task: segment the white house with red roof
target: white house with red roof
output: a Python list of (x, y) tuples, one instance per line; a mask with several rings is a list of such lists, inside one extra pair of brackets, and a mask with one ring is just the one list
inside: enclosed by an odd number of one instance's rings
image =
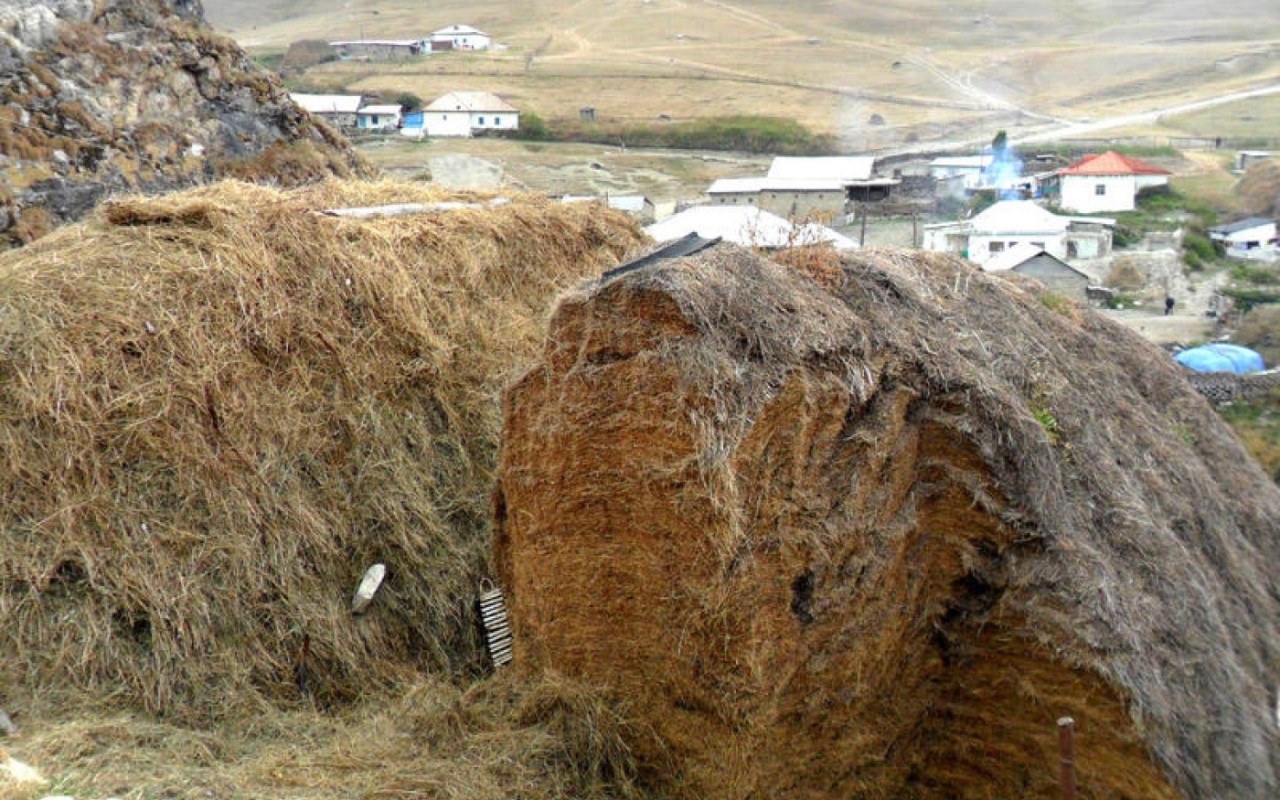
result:
[(1086, 214), (1134, 210), (1136, 206), (1136, 197), (1141, 189), (1168, 184), (1170, 172), (1112, 151), (1097, 155), (1090, 155), (1057, 173), (1060, 189), (1060, 207), (1064, 210)]

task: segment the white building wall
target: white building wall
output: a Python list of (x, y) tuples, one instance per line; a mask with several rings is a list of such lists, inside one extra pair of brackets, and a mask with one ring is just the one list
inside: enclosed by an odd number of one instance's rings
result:
[(1238, 231), (1217, 240), (1223, 244), (1226, 256), (1240, 259), (1264, 261), (1272, 261), (1280, 257), (1280, 251), (1273, 242), (1277, 239), (1277, 226), (1274, 223)]
[(1169, 175), (1136, 175), (1136, 189), (1139, 191), (1149, 188), (1169, 185)]
[(518, 129), (518, 112), (512, 111), (504, 111), (500, 112), (471, 112), (470, 128), (474, 130), (513, 130)]
[(423, 115), (423, 126), (428, 137), (467, 137), (471, 135), (471, 124), (470, 113), (463, 111), (425, 111)]
[(982, 172), (981, 168), (973, 167), (945, 166), (946, 167), (934, 166), (931, 170), (931, 176), (938, 180), (944, 180), (950, 178), (959, 178), (959, 182), (965, 189), (980, 187)]
[[(1058, 258), (1065, 260), (1067, 256), (1066, 236), (1062, 234), (1047, 234), (1033, 235), (1013, 234), (975, 235), (969, 237), (967, 258), (980, 266), (998, 252), (1010, 249), (1018, 244), (1027, 243), (1041, 248), (1046, 252)], [(992, 245), (999, 245), (998, 249), (993, 251)]]
[[(451, 34), (432, 35), (430, 40), (423, 41), (446, 42), (451, 43), (454, 50), (484, 50), (489, 48), (491, 43), (491, 37), (483, 34)], [(429, 45), (426, 49), (430, 50)]]
[[(1063, 175), (1061, 179), (1061, 192), (1060, 209), (1083, 214), (1134, 210), (1135, 206), (1136, 184), (1134, 176), (1093, 176)], [(1097, 188), (1102, 186), (1102, 194)]]

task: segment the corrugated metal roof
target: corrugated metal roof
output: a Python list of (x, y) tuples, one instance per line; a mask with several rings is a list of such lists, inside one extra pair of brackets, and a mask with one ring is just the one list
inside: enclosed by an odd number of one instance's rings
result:
[(1010, 200), (998, 202), (974, 217), (969, 222), (969, 227), (975, 234), (1021, 234), (1060, 233), (1067, 230), (1070, 220), (1052, 213), (1029, 200)]
[(993, 155), (987, 155), (939, 157), (930, 162), (930, 167), (951, 168), (984, 169), (994, 162)]
[(357, 113), (364, 115), (397, 115), (401, 113), (403, 107), (400, 105), (392, 104), (390, 105), (372, 105), (361, 107)]
[(432, 37), (438, 37), (464, 35), (476, 35), (487, 36), (489, 35), (480, 30), (470, 26), (455, 24), (432, 32)]
[(875, 158), (871, 156), (859, 156), (855, 157), (776, 157), (771, 164), (767, 177), (798, 180), (856, 181), (869, 179), (873, 173)]
[(363, 98), (359, 95), (326, 95), (291, 93), (290, 96), (293, 101), (309, 113), (357, 113)]
[(1168, 170), (1150, 165), (1111, 150), (1099, 155), (1087, 157), (1076, 163), (1059, 171), (1059, 175), (1086, 175), (1090, 176), (1113, 175), (1167, 175), (1171, 174)]
[(1211, 233), (1227, 235), (1251, 229), (1275, 224), (1275, 220), (1261, 217), (1251, 217), (1230, 223), (1212, 227), (1208, 230)]
[(764, 191), (825, 191), (844, 192), (844, 184), (836, 180), (822, 180), (782, 179), (770, 177), (753, 177), (751, 178), (729, 178), (716, 180), (708, 190), (708, 194), (735, 193), (756, 193)]

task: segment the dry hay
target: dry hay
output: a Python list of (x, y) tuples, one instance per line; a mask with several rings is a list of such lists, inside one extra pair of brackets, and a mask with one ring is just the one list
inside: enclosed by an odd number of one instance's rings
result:
[(461, 800), (643, 797), (635, 783), (635, 759), (625, 742), (626, 722), (594, 693), (556, 676), (529, 684), (501, 676), (464, 689), (445, 681), (428, 679), (403, 687), (395, 696), (379, 697), (329, 713), (305, 707), (267, 712), (210, 730), (189, 728), (108, 704), (76, 706), (74, 715), (52, 705), (31, 710), (40, 720), (8, 746), (22, 759), (43, 769), (54, 786), (21, 785), (0, 776), (0, 800), (37, 800), (51, 793), (139, 800), (161, 797), (177, 800), (260, 800), (310, 800), (444, 797)]
[(1242, 208), (1250, 214), (1273, 216), (1280, 216), (1280, 159), (1271, 158), (1251, 165), (1237, 183), (1233, 193), (1241, 199)]
[[(326, 183), (291, 192), (229, 182), (160, 199), (118, 199), (91, 221), (0, 258), (0, 624), (0, 685), (10, 710), (66, 689), (114, 697), (171, 720), (222, 720), (304, 697), (325, 706), (401, 681), (421, 670), (467, 670), (477, 654), (471, 606), (487, 557), (489, 502), (499, 426), (498, 393), (514, 367), (532, 358), (552, 296), (615, 262), (641, 235), (627, 217), (593, 206), (560, 205), (527, 196), (504, 206), (360, 222), (317, 214), (323, 208), (461, 199), (430, 188), (393, 183)], [(366, 617), (351, 617), (347, 604), (363, 571), (375, 561), (388, 564), (388, 579)]]
[(1056, 796), (1056, 718), (1076, 718), (1081, 796), (1093, 798), (1261, 798), (1280, 792), (1274, 682), (1280, 673), (1280, 606), (1275, 572), (1280, 494), (1165, 354), (1097, 314), (1047, 301), (1038, 283), (983, 275), (958, 260), (935, 254), (867, 250), (846, 258), (840, 281), (828, 291), (788, 270), (724, 244), (704, 254), (591, 283), (561, 299), (541, 359), (506, 395), (497, 505), (497, 568), (509, 592), (519, 666), (528, 673), (550, 667), (625, 697), (654, 736), (633, 738), (647, 779), (675, 798), (811, 797), (992, 798)]

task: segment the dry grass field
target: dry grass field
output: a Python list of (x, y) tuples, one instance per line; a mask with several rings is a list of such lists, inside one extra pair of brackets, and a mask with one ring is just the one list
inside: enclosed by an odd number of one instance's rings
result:
[(630, 121), (735, 114), (787, 115), (819, 133), (837, 134), (846, 148), (882, 147), (911, 138), (926, 140), (999, 127), (1025, 133), (1053, 120), (1097, 118), (1210, 97), (1280, 79), (1280, 6), (1268, 0), (1233, 0), (1206, 19), (1206, 5), (1197, 0), (1152, 4), (1137, 0), (1062, 4), (1047, 0), (1007, 5), (982, 1), (858, 4), (848, 1), (790, 4), (775, 0), (597, 0), (541, 0), (523, 4), (445, 0), (426, 6), (401, 0), (318, 0), (314, 3), (251, 4), (243, 0), (210, 0), (205, 9), (211, 20), (252, 51), (279, 51), (301, 38), (412, 37), (461, 21), (489, 31), (504, 49), (484, 54), (437, 55), (401, 64), (330, 64), (305, 74), (308, 85), (355, 91), (410, 91), (427, 98), (459, 88), (493, 91), (546, 118), (571, 118), (581, 106), (592, 105), (603, 119)]
[(1268, 0), (1237, 0), (1217, 5), (1210, 20), (1203, 2), (1187, 0), (1154, 4), (1132, 0), (1062, 4), (1046, 0), (1015, 4), (989, 2), (789, 3), (776, 0), (596, 0), (542, 0), (527, 3), (442, 1), (427, 6), (403, 0), (325, 0), (312, 4), (285, 2), (267, 6), (239, 0), (209, 0), (208, 17), (252, 51), (270, 53), (302, 38), (416, 37), (448, 24), (462, 21), (490, 32), (504, 48), (491, 53), (438, 55), (400, 64), (331, 64), (311, 71), (301, 78), (310, 85), (373, 92), (411, 91), (427, 99), (458, 87), (494, 91), (547, 118), (573, 117), (580, 106), (593, 105), (602, 118), (625, 121), (745, 114), (790, 116), (819, 133), (837, 134), (848, 149), (883, 146), (909, 137), (929, 139), (996, 126), (1029, 131), (1054, 119), (1082, 120), (1171, 105), (1280, 79), (1280, 6)]

